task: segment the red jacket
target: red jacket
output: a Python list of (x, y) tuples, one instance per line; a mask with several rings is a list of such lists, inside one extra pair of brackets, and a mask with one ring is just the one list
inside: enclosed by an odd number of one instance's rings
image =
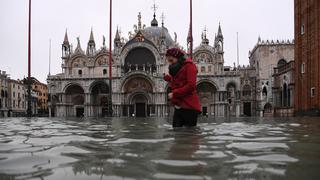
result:
[(167, 74), (164, 78), (165, 81), (169, 82), (169, 85), (172, 90), (173, 96), (171, 100), (172, 104), (173, 104), (185, 109), (193, 109), (198, 111), (201, 112), (201, 107), (198, 95), (197, 94), (196, 80), (197, 78), (197, 69), (195, 65), (192, 60), (192, 59), (189, 58), (184, 61), (183, 65), (176, 75), (176, 76), (173, 77)]

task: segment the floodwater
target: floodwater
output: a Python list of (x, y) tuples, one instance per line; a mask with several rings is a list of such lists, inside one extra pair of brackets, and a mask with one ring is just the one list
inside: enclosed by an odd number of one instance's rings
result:
[(232, 180), (245, 179), (288, 179), (292, 180), (311, 179), (320, 179), (320, 118), (308, 118), (264, 119), (257, 118), (221, 119), (202, 119), (196, 128), (182, 128), (174, 130), (166, 119), (153, 118), (137, 119), (116, 118), (112, 119), (88, 119), (6, 118), (0, 120), (0, 180), (11, 179), (25, 179), (66, 180), (79, 179), (85, 180), (112, 179), (118, 180), (127, 179), (209, 179), (228, 179)]

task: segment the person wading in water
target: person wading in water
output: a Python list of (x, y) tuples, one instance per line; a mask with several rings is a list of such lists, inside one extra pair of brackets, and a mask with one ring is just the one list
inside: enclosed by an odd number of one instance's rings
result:
[(169, 91), (168, 98), (174, 106), (175, 108), (173, 119), (173, 127), (181, 127), (185, 126), (190, 127), (197, 125), (197, 118), (201, 111), (201, 107), (199, 99), (196, 88), (197, 70), (196, 66), (193, 62), (191, 58), (185, 59), (185, 53), (180, 49), (176, 48), (172, 48), (167, 50), (166, 54), (166, 58), (169, 64), (169, 74), (164, 74), (164, 80), (169, 83)]

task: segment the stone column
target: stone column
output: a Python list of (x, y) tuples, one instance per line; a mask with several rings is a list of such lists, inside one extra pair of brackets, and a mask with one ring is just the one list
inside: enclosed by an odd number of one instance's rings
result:
[(51, 118), (51, 107), (50, 105), (48, 109), (49, 111), (49, 118)]
[(91, 116), (90, 109), (90, 94), (89, 93), (85, 93), (85, 97), (84, 108), (84, 117), (88, 117)]
[(236, 105), (236, 117), (240, 117), (240, 102), (237, 102)]

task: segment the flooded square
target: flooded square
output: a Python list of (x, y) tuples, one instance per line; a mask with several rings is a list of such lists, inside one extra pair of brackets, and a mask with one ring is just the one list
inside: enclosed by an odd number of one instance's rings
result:
[(39, 118), (6, 118), (0, 120), (0, 179), (44, 179), (48, 180), (61, 179), (195, 179), (294, 179), (319, 179), (320, 155), (320, 123), (317, 118), (288, 118), (284, 119), (270, 118), (240, 118), (200, 119), (197, 128), (183, 128), (173, 129), (168, 119), (158, 118), (145, 118), (79, 119)]

